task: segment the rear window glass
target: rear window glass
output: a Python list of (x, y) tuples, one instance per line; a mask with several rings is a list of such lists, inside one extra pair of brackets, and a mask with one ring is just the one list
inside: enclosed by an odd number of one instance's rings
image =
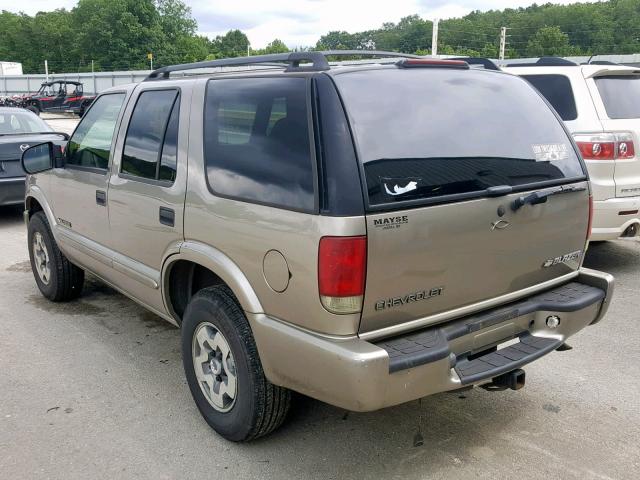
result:
[(565, 75), (522, 75), (528, 81), (545, 97), (558, 113), (563, 120), (569, 121), (577, 119), (577, 112), (575, 100), (570, 81)]
[(395, 68), (345, 73), (334, 77), (341, 91), (355, 136), (360, 160), (363, 164), (370, 206), (410, 200), (447, 201), (450, 195), (469, 197), (485, 194), (488, 188), (503, 185), (526, 188), (535, 183), (563, 183), (566, 179), (585, 176), (582, 166), (561, 123), (535, 90), (525, 81), (518, 77), (475, 70), (431, 69), (400, 69)]
[(608, 117), (612, 119), (631, 119), (640, 118), (640, 75), (613, 75), (594, 78), (606, 110)]
[(237, 199), (300, 211), (313, 211), (315, 204), (314, 182), (309, 135), (307, 100), (307, 80), (302, 78), (247, 78), (213, 80), (209, 82), (206, 95), (204, 130), (205, 155), (208, 182), (214, 193)]

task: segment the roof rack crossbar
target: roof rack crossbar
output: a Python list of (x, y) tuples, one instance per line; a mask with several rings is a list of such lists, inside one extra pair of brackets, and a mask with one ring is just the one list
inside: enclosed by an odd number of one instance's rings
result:
[[(421, 58), (420, 56), (395, 52), (368, 50), (329, 50), (327, 51), (295, 52), (222, 59), (169, 66), (159, 68), (150, 73), (145, 79), (145, 81), (168, 79), (172, 72), (176, 72), (208, 68), (257, 65), (286, 67), (286, 71), (324, 71), (330, 68), (326, 56), (351, 56), (401, 58)], [(305, 63), (312, 63), (306, 66)]]

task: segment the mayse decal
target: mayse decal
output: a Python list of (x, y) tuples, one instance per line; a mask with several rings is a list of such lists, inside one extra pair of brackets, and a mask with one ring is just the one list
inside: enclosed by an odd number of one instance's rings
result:
[(408, 215), (403, 215), (401, 216), (395, 216), (379, 218), (373, 220), (374, 227), (383, 229), (383, 230), (399, 228), (403, 225), (409, 222)]

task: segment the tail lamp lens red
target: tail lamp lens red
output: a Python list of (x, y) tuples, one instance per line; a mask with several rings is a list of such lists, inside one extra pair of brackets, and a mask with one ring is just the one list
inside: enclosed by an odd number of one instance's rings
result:
[(334, 313), (356, 313), (361, 311), (365, 286), (367, 253), (367, 236), (352, 236), (350, 237), (324, 237), (320, 239), (318, 261), (318, 277), (319, 291), (322, 302), (326, 309)]
[(605, 133), (579, 134), (573, 135), (582, 156), (585, 160), (605, 160), (626, 159), (635, 157), (635, 148), (632, 134), (628, 132), (619, 132), (615, 133)]

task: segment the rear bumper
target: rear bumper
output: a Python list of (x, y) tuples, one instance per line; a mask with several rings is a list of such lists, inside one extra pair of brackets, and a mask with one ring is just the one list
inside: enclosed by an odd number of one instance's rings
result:
[(611, 240), (621, 237), (631, 226), (636, 225), (636, 232), (640, 233), (640, 197), (637, 196), (633, 197), (623, 197), (613, 198), (602, 201), (594, 201), (594, 211), (593, 226), (590, 240), (594, 241)]
[[(440, 392), (454, 390), (469, 385), (486, 383), (496, 376), (520, 367), (556, 349), (569, 337), (585, 327), (600, 320), (606, 313), (613, 290), (613, 276), (587, 269), (582, 269), (579, 276), (570, 283), (510, 304), (416, 332), (370, 343), (357, 337), (331, 337), (305, 331), (262, 314), (248, 314), (266, 376), (272, 383), (292, 389), (325, 402), (353, 411), (370, 411), (398, 404)], [(520, 339), (513, 345), (493, 353), (480, 353), (510, 339)], [(546, 325), (546, 318), (556, 314), (560, 319), (559, 327), (552, 329)]]
[(7, 205), (16, 205), (24, 203), (25, 193), (25, 177), (14, 177), (12, 178), (0, 178), (0, 206)]

